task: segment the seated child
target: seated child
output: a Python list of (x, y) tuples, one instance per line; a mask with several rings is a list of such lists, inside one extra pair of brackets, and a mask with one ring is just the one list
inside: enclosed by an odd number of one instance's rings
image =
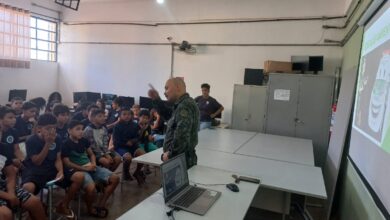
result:
[(14, 110), (16, 115), (18, 116), (22, 114), (22, 110), (23, 100), (21, 97), (15, 97), (11, 99), (10, 107)]
[(88, 117), (85, 119), (81, 121), (84, 126), (85, 129), (91, 122), (90, 121), (90, 116), (92, 111), (100, 108), (97, 105), (93, 104), (92, 104), (88, 106), (87, 109)]
[(36, 115), (38, 116), (44, 113), (45, 108), (46, 104), (46, 100), (42, 97), (35, 97), (37, 98), (30, 99), (30, 102), (34, 103), (36, 106), (38, 110)]
[(0, 107), (0, 131), (1, 143), (3, 143), (3, 148), (0, 150), (6, 153), (7, 158), (13, 163), (15, 167), (20, 168), (23, 166), (22, 161), (25, 155), (21, 151), (18, 144), (19, 138), (17, 130), (13, 128), (16, 122), (15, 111), (9, 107)]
[(61, 143), (65, 141), (67, 138), (68, 137), (67, 124), (69, 121), (70, 115), (70, 111), (68, 107), (68, 106), (61, 104), (57, 104), (53, 109), (53, 114), (56, 116), (57, 120), (57, 129), (56, 127), (57, 136), (61, 139)]
[(136, 122), (138, 122), (139, 118), (139, 114), (141, 110), (140, 107), (140, 105), (136, 104), (134, 104), (131, 109), (133, 112), (133, 120)]
[[(96, 158), (87, 139), (83, 138), (83, 124), (78, 121), (71, 121), (68, 126), (69, 138), (64, 143), (62, 150), (62, 154), (64, 166), (75, 171), (79, 171), (84, 172), (85, 177), (83, 186), (85, 190), (86, 194), (85, 200), (88, 212), (92, 216), (105, 218), (108, 214), (108, 210), (106, 207), (107, 200), (111, 195), (119, 183), (119, 177), (117, 176), (107, 169), (96, 165)], [(91, 206), (95, 199), (95, 182), (100, 182), (106, 185), (103, 194), (97, 203), (96, 207)]]
[(96, 156), (97, 164), (102, 166), (112, 171), (115, 171), (121, 162), (121, 158), (119, 154), (114, 151), (110, 151), (108, 148), (109, 140), (108, 130), (104, 127), (105, 121), (105, 115), (104, 110), (98, 109), (91, 112), (91, 124), (85, 128), (83, 136), (90, 142), (92, 150)]
[(148, 110), (141, 110), (139, 114), (139, 119), (138, 123), (139, 131), (139, 147), (143, 149), (144, 149), (145, 152), (150, 152), (157, 149), (157, 146), (153, 143), (154, 139), (151, 133), (150, 118), (150, 114)]
[[(123, 109), (120, 114), (120, 120), (118, 124), (114, 127), (113, 134), (113, 139), (115, 151), (121, 155), (123, 159), (123, 171), (122, 176), (123, 180), (131, 180), (130, 169), (131, 162), (133, 157), (136, 157), (144, 154), (144, 151), (138, 147), (138, 125), (132, 121), (132, 112), (128, 109)], [(136, 170), (133, 174), (139, 184), (142, 184), (144, 181), (143, 176), (141, 172), (142, 164), (138, 163)]]
[(109, 133), (112, 133), (112, 130), (115, 125), (119, 122), (119, 115), (121, 110), (122, 104), (122, 99), (118, 97), (112, 101), (112, 107), (110, 111), (109, 112), (107, 120), (107, 129), (109, 129)]
[(61, 156), (61, 144), (60, 139), (56, 135), (57, 120), (53, 114), (49, 113), (45, 113), (38, 118), (37, 127), (37, 133), (29, 138), (26, 143), (27, 156), (25, 162), (25, 167), (22, 172), (22, 184), (24, 189), (31, 193), (36, 194), (45, 186), (47, 182), (55, 179), (58, 181), (58, 185), (69, 188), (64, 197), (56, 207), (56, 212), (65, 216), (69, 219), (75, 219), (75, 216), (73, 212), (69, 207), (71, 201), (82, 186), (84, 179), (84, 174), (81, 172), (77, 172), (66, 170), (64, 171)]
[(43, 206), (39, 198), (31, 194), (22, 188), (16, 187), (16, 177), (18, 170), (13, 164), (11, 155), (7, 154), (7, 153), (4, 149), (10, 146), (3, 145), (3, 143), (0, 143), (0, 219), (8, 220), (12, 220), (13, 218), (11, 209), (14, 209), (20, 207), (28, 211), (31, 220), (45, 220), (46, 218)]
[[(154, 141), (154, 137), (152, 136), (150, 122), (150, 114), (148, 110), (141, 110), (139, 114), (139, 119), (138, 123), (139, 131), (139, 147), (145, 151), (145, 152), (149, 152), (153, 151), (157, 149), (157, 146), (153, 143)], [(151, 172), (149, 168), (149, 166), (145, 166), (145, 174), (150, 174)]]
[(35, 119), (38, 109), (34, 103), (30, 102), (25, 102), (22, 107), (22, 114), (16, 118), (16, 123), (14, 128), (17, 130), (20, 142), (24, 142), (33, 132), (33, 129), (35, 125), (36, 121)]
[(87, 102), (83, 102), (81, 103), (80, 103), (76, 110), (75, 114), (73, 115), (72, 120), (82, 121), (83, 120), (87, 118), (88, 116), (87, 108), (89, 104)]
[(165, 138), (164, 129), (165, 125), (164, 124), (164, 120), (160, 115), (157, 110), (153, 108), (150, 112), (151, 112), (151, 127), (152, 131), (151, 132), (155, 143), (158, 148), (159, 146), (159, 148), (163, 146), (163, 143)]

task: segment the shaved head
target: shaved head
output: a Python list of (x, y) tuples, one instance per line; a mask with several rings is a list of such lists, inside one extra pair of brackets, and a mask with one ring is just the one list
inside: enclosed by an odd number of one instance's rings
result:
[(164, 93), (168, 101), (173, 102), (174, 102), (180, 98), (180, 97), (186, 93), (186, 87), (185, 83), (183, 79), (178, 77), (168, 79), (165, 86), (165, 93)]

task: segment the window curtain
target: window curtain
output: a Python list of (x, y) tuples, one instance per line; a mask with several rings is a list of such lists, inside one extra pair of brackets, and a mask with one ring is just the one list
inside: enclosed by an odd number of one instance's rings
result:
[(29, 11), (2, 4), (0, 2), (0, 67), (19, 68), (30, 68), (30, 15)]

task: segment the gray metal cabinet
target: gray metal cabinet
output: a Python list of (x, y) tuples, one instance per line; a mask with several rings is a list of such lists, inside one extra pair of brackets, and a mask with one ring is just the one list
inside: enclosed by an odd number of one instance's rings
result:
[(313, 140), (315, 162), (316, 166), (323, 166), (326, 158), (328, 146), (331, 111), (334, 83), (334, 76), (325, 76), (305, 74), (270, 74), (269, 81), (269, 94), (267, 104), (267, 115), (265, 125), (265, 132), (271, 134), (282, 135), (309, 139)]
[(267, 92), (267, 86), (240, 85), (236, 84), (234, 87), (233, 101), (232, 114), (232, 129), (249, 131), (264, 132), (264, 120), (266, 108)]

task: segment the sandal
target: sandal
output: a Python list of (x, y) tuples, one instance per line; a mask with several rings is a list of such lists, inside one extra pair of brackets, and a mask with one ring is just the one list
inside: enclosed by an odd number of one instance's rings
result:
[(93, 210), (94, 210), (93, 212), (89, 212), (88, 214), (93, 217), (100, 218), (106, 218), (108, 216), (109, 210), (104, 207), (94, 207)]
[(67, 209), (66, 209), (63, 207), (57, 206), (55, 209), (55, 213), (56, 213), (66, 218), (66, 219), (73, 220), (77, 220), (77, 216), (74, 214), (73, 210), (69, 208)]

